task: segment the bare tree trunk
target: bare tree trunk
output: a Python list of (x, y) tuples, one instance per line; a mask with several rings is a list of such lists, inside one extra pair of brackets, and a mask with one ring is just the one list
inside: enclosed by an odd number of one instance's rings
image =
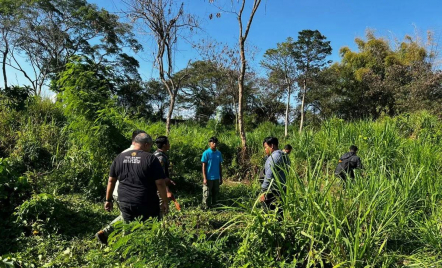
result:
[(288, 85), (288, 95), (286, 108), (285, 121), (285, 137), (289, 136), (288, 135), (288, 131), (289, 117), (290, 98), (291, 94), (291, 87), (292, 86)]
[(239, 133), (238, 122), (239, 124), (238, 114), (238, 110), (236, 106), (236, 102), (232, 105), (234, 105), (235, 121), (235, 132), (238, 133)]
[(303, 129), (304, 115), (304, 106), (305, 102), (306, 88), (306, 79), (304, 79), (303, 82), (303, 90), (301, 106), (301, 117), (300, 124), (299, 133), (301, 133)]
[(9, 52), (9, 45), (7, 39), (7, 33), (3, 33), (4, 41), (5, 45), (5, 49), (3, 53), (2, 69), (4, 80), (4, 88), (6, 89), (8, 88), (8, 84), (6, 70), (6, 65), (7, 55)]
[(238, 99), (238, 122), (240, 135), (241, 139), (242, 147), (245, 152), (246, 149), (246, 137), (244, 127), (244, 123), (243, 119), (244, 109), (243, 110), (244, 104), (244, 81), (246, 65), (246, 62), (244, 50), (244, 41), (245, 41), (241, 36), (240, 41), (240, 48), (241, 66), (241, 70), (238, 83), (239, 90)]
[(176, 95), (175, 93), (173, 96), (170, 96), (169, 108), (167, 117), (166, 122), (166, 136), (169, 136), (170, 132), (170, 127), (171, 119), (173, 112), (175, 103)]
[(2, 69), (4, 80), (4, 88), (6, 89), (8, 88), (8, 84), (6, 70), (6, 59), (8, 52), (8, 50), (7, 45), (4, 53), (3, 51), (3, 56)]
[(242, 4), (239, 12), (237, 17), (239, 25), (239, 38), (240, 54), (241, 64), (240, 75), (238, 81), (238, 121), (241, 140), (242, 146), (242, 161), (245, 161), (247, 157), (247, 147), (246, 136), (244, 126), (244, 120), (243, 116), (244, 112), (244, 81), (246, 69), (245, 44), (254, 16), (262, 0), (254, 0), (253, 7), (248, 21), (245, 30), (243, 29), (242, 14), (244, 10), (246, 0), (242, 0)]

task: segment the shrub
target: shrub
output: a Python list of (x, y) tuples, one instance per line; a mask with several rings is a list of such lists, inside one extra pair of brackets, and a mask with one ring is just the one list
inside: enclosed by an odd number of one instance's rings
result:
[(27, 235), (34, 234), (45, 234), (66, 232), (68, 228), (65, 226), (70, 226), (69, 222), (73, 220), (71, 219), (72, 213), (71, 212), (62, 201), (50, 194), (42, 193), (34, 196), (16, 208), (16, 212), (14, 214), (17, 226), (23, 229)]
[(229, 237), (224, 237), (220, 239), (211, 239), (202, 232), (173, 224), (168, 226), (155, 221), (150, 221), (142, 222), (136, 221), (126, 225), (119, 224), (110, 239), (110, 245), (113, 250), (105, 254), (96, 251), (89, 254), (87, 258), (92, 266), (102, 266), (105, 264), (120, 263), (124, 266), (149, 267), (187, 267), (191, 268), (216, 267), (224, 267), (229, 266), (230, 258), (227, 248)]
[(6, 216), (12, 207), (14, 207), (19, 204), (23, 200), (29, 197), (31, 188), (25, 176), (20, 176), (15, 172), (7, 159), (0, 158), (0, 208), (1, 214), (6, 213), (6, 215), (2, 215), (2, 218)]

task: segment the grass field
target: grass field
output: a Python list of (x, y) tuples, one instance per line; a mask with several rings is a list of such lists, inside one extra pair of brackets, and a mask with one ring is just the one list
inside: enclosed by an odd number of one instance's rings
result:
[[(170, 136), (172, 147), (170, 154), (173, 165), (172, 169), (177, 185), (174, 190), (183, 209), (179, 212), (173, 209), (163, 222), (132, 223), (128, 225), (118, 224), (108, 247), (102, 247), (94, 239), (93, 234), (119, 213), (105, 213), (102, 203), (81, 192), (76, 193), (54, 189), (49, 195), (37, 191), (16, 209), (11, 221), (2, 231), (11, 233), (7, 238), (8, 247), (0, 266), (73, 267), (354, 267), (442, 267), (442, 124), (438, 118), (424, 112), (393, 118), (386, 117), (376, 121), (361, 121), (349, 123), (334, 119), (324, 122), (319, 129), (308, 129), (299, 136), (295, 126), (287, 139), (280, 139), (281, 146), (289, 142), (293, 147), (286, 191), (281, 197), (280, 208), (284, 210), (284, 219), (279, 221), (276, 213), (264, 213), (257, 200), (259, 187), (256, 177), (263, 156), (262, 139), (270, 135), (281, 137), (283, 127), (266, 124), (248, 132), (249, 150), (251, 154), (250, 165), (240, 167), (235, 157), (240, 140), (233, 130), (208, 128), (186, 125), (174, 126)], [(225, 173), (229, 179), (221, 188), (221, 207), (206, 212), (200, 209), (202, 191), (199, 159), (210, 135), (217, 135), (221, 142), (220, 149), (225, 156)], [(333, 172), (339, 158), (351, 144), (357, 145), (365, 168), (344, 188), (341, 181), (334, 177)], [(153, 136), (163, 134), (163, 123), (149, 124), (141, 121), (133, 123), (133, 127), (144, 129)], [(48, 185), (55, 183), (55, 177), (45, 178)]]

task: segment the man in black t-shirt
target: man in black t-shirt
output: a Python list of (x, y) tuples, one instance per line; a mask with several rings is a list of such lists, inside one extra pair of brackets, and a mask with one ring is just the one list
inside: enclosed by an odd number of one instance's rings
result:
[[(170, 200), (173, 196), (173, 195), (168, 186), (172, 184), (172, 185), (176, 185), (175, 184), (170, 178), (169, 169), (170, 163), (169, 158), (167, 154), (170, 148), (170, 144), (167, 136), (159, 136), (155, 141), (156, 145), (158, 149), (154, 152), (154, 154), (158, 159), (159, 160), (165, 174), (166, 178), (166, 190), (167, 196)], [(160, 197), (160, 205), (162, 201)]]
[[(114, 229), (113, 226), (115, 223), (123, 220), (121, 212), (121, 210), (119, 216), (109, 223), (106, 227), (99, 231), (95, 234), (96, 237), (100, 243), (107, 244), (107, 240), (110, 233), (112, 233)], [(112, 194), (113, 200), (117, 205), (119, 208), (118, 194), (118, 190), (119, 182), (117, 181), (113, 192)], [(141, 133), (147, 133), (144, 131), (139, 129), (132, 132), (132, 138), (131, 140), (134, 144), (134, 140), (137, 135)], [(123, 153), (134, 149), (132, 143), (131, 146), (123, 151)]]
[[(166, 177), (159, 161), (153, 154), (149, 153), (152, 145), (152, 138), (144, 132), (135, 137), (133, 145), (133, 150), (126, 151), (117, 156), (112, 165), (110, 171), (109, 180), (107, 188), (105, 208), (108, 211), (112, 210), (112, 195), (117, 179), (119, 182), (118, 195), (120, 208), (123, 218), (126, 222), (132, 221), (136, 218), (141, 216), (143, 221), (151, 217), (160, 217), (160, 208), (157, 190), (163, 200), (167, 199), (165, 180)], [(161, 208), (164, 213), (168, 213), (168, 206), (163, 203)]]

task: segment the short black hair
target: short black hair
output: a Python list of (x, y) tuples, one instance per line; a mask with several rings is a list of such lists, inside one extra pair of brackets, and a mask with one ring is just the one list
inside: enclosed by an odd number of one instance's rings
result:
[(349, 149), (351, 150), (349, 151), (356, 152), (358, 151), (358, 147), (354, 145), (351, 145)]
[(210, 142), (218, 143), (218, 139), (217, 138), (213, 136), (213, 137), (210, 138), (209, 141)]
[(290, 144), (286, 144), (288, 145), (285, 145), (284, 149), (287, 150), (292, 150), (292, 146)]
[(279, 144), (279, 142), (277, 138), (276, 137), (268, 136), (270, 137), (266, 137), (263, 142), (263, 143), (267, 143), (268, 146), (269, 144), (269, 146), (273, 144), (273, 145), (278, 146)]
[(166, 144), (168, 143), (168, 137), (166, 136), (159, 136), (155, 141), (157, 147), (160, 149)]
[(136, 136), (139, 134), (143, 133), (147, 133), (143, 130), (138, 130), (140, 129), (133, 131), (132, 136), (132, 141), (134, 141)]

